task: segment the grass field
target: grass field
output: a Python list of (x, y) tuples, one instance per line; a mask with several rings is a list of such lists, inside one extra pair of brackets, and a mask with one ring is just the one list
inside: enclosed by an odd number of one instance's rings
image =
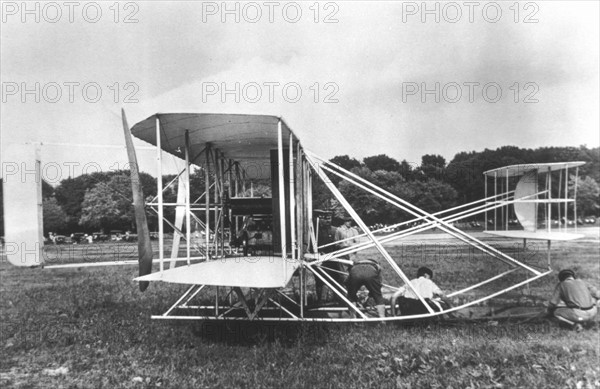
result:
[[(59, 387), (125, 387), (138, 388), (171, 387), (326, 388), (330, 387), (465, 388), (547, 388), (551, 387), (600, 388), (599, 321), (581, 333), (575, 333), (550, 320), (493, 322), (429, 323), (394, 325), (340, 324), (322, 325), (191, 322), (151, 321), (148, 316), (161, 313), (184, 291), (184, 286), (153, 284), (142, 294), (132, 280), (138, 270), (133, 267), (121, 267), (49, 270), (14, 268), (3, 259), (0, 265), (1, 294), (0, 305), (0, 387), (34, 388)], [(423, 263), (435, 269), (437, 283), (448, 291), (468, 284), (480, 273), (494, 270), (490, 263), (445, 241), (415, 238), (411, 243), (392, 246), (389, 251), (411, 274)], [(553, 244), (553, 268), (572, 267), (590, 283), (600, 288), (598, 228), (581, 241)], [(540, 306), (552, 291), (557, 279), (553, 275), (533, 283), (529, 288), (510, 295), (515, 304)], [(490, 241), (504, 247), (534, 266), (545, 266), (545, 253), (531, 246), (528, 251), (519, 252), (518, 242)], [(105, 247), (103, 256), (119, 254), (121, 258), (135, 255), (130, 246)], [(80, 260), (90, 257), (83, 246), (70, 248), (72, 258), (62, 255), (61, 260)]]

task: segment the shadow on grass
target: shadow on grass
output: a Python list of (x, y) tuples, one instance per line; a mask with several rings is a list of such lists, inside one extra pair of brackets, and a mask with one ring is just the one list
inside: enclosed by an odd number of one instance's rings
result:
[(204, 321), (191, 325), (192, 334), (207, 343), (245, 346), (249, 347), (258, 346), (266, 346), (276, 344), (285, 347), (295, 347), (301, 345), (323, 347), (329, 347), (340, 341), (340, 336), (350, 324), (326, 323), (303, 323), (227, 320), (225, 321)]
[(334, 347), (358, 337), (382, 338), (377, 340), (383, 342), (392, 337), (423, 337), (443, 340), (450, 336), (457, 336), (465, 340), (497, 340), (505, 338), (512, 338), (524, 341), (530, 341), (549, 334), (554, 326), (545, 319), (526, 322), (510, 321), (489, 323), (466, 321), (445, 321), (425, 320), (382, 324), (374, 323), (303, 323), (229, 320), (221, 321), (203, 321), (196, 323), (181, 323), (180, 325), (188, 328), (197, 339), (206, 344), (251, 347), (259, 347), (275, 345), (287, 348), (291, 347), (306, 346), (318, 348), (325, 347)]

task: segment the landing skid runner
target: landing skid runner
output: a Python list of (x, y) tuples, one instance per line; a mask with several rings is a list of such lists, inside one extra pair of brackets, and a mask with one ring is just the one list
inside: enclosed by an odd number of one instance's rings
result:
[[(305, 305), (301, 314), (301, 301), (290, 297), (280, 289), (259, 289), (253, 292), (258, 298), (250, 297), (239, 288), (231, 288), (224, 298), (228, 299), (234, 293), (238, 300), (229, 305), (220, 302), (218, 306), (212, 305), (194, 305), (192, 300), (207, 286), (203, 285), (192, 285), (163, 315), (152, 315), (151, 319), (166, 320), (210, 320), (225, 321), (238, 320), (245, 321), (292, 322), (296, 321), (311, 322), (376, 322), (401, 321), (423, 319), (451, 314), (481, 303), (541, 278), (551, 273), (551, 269), (503, 290), (465, 304), (431, 313), (416, 315), (389, 316), (393, 310), (391, 305), (386, 304), (387, 317), (383, 318), (375, 317), (376, 313), (372, 310), (357, 307), (349, 302), (344, 294), (337, 295), (345, 302), (338, 307), (324, 306), (318, 307)], [(464, 291), (460, 291), (449, 295), (454, 296)], [(356, 317), (350, 317), (353, 311)], [(315, 317), (324, 315), (329, 317)], [(509, 273), (505, 272), (502, 276)]]

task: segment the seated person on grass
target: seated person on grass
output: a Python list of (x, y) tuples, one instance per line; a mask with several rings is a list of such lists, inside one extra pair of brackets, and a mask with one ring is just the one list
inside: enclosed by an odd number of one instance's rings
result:
[[(421, 296), (430, 307), (436, 312), (442, 309), (441, 305), (437, 302), (433, 301), (434, 297), (438, 298), (450, 309), (451, 303), (442, 290), (432, 281), (433, 275), (433, 271), (426, 267), (420, 267), (417, 272), (417, 278), (410, 281), (411, 285)], [(430, 313), (427, 309), (414, 293), (410, 287), (404, 286), (397, 291), (394, 296), (394, 300), (398, 303), (400, 314), (404, 316), (424, 314)]]
[(558, 275), (559, 281), (549, 302), (548, 313), (551, 314), (562, 322), (567, 324), (578, 332), (583, 329), (582, 324), (587, 322), (591, 322), (597, 313), (597, 305), (600, 298), (600, 292), (594, 287), (580, 279), (576, 279), (574, 271), (570, 269), (565, 269), (560, 271)]

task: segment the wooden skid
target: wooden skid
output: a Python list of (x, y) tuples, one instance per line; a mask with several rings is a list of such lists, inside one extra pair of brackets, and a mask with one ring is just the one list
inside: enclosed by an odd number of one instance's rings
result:
[[(301, 316), (296, 314), (279, 302), (273, 300), (276, 291), (282, 293), (282, 290), (268, 289), (258, 290), (257, 296), (254, 307), (250, 307), (248, 292), (245, 295), (239, 287), (234, 289), (240, 300), (228, 306), (223, 304), (218, 307), (218, 311), (223, 311), (221, 315), (209, 314), (200, 314), (200, 311), (214, 311), (216, 306), (208, 305), (198, 305), (192, 306), (188, 305), (192, 298), (197, 298), (199, 289), (207, 289), (202, 285), (194, 285), (184, 293), (185, 294), (162, 315), (153, 315), (152, 319), (192, 320), (243, 321), (290, 322), (290, 321), (307, 322), (395, 322), (424, 319), (456, 313), (476, 305), (534, 281), (551, 273), (551, 269), (509, 287), (473, 301), (454, 307), (436, 312), (416, 315), (396, 316), (381, 318), (368, 316), (364, 309), (359, 310), (361, 317), (353, 318), (349, 316), (349, 311), (356, 308), (345, 299), (346, 306), (340, 307), (323, 307), (310, 310), (305, 307), (306, 316)], [(311, 312), (335, 312), (346, 317), (310, 317)], [(244, 315), (232, 316), (226, 315), (237, 310)], [(392, 309), (388, 304), (386, 308), (389, 313)], [(186, 314), (178, 314), (182, 309)], [(293, 303), (299, 306), (298, 300)]]

